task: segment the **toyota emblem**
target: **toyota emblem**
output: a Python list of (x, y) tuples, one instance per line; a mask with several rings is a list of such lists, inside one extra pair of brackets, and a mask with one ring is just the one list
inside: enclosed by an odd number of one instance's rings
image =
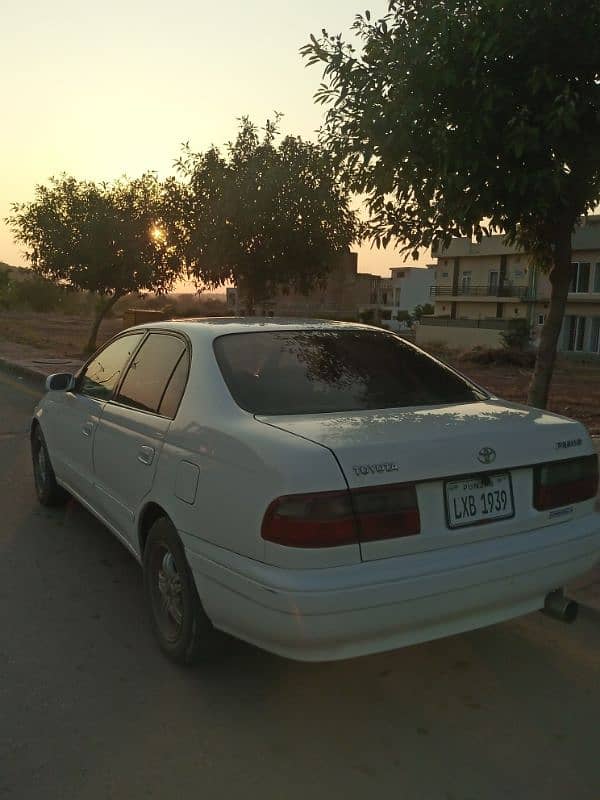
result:
[(490, 464), (495, 461), (496, 457), (496, 453), (494, 449), (490, 447), (484, 447), (479, 450), (477, 457), (479, 461), (484, 464)]

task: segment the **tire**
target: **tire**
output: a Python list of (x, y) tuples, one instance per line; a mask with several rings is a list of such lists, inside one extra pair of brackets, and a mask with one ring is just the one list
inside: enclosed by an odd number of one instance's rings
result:
[(163, 653), (176, 664), (189, 665), (212, 656), (216, 651), (217, 633), (203, 610), (181, 541), (172, 523), (163, 517), (155, 521), (151, 528), (146, 541), (143, 556), (144, 589), (153, 632)]
[(61, 505), (68, 499), (68, 493), (57, 482), (43, 434), (39, 425), (36, 425), (31, 438), (31, 445), (34, 480), (38, 501), (43, 505), (49, 507)]

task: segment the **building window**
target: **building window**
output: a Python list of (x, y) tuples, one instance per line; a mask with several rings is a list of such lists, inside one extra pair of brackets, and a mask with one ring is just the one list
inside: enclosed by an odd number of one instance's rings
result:
[(596, 263), (595, 266), (593, 291), (596, 293), (600, 293), (600, 263)]
[(543, 314), (538, 314), (537, 317), (537, 325), (542, 327), (545, 321), (545, 315)]
[(566, 349), (569, 351), (583, 351), (585, 342), (586, 326), (587, 318), (578, 316), (568, 316), (565, 318), (566, 332)]
[(600, 354), (600, 317), (592, 317), (591, 344), (591, 352)]
[(571, 281), (569, 289), (569, 292), (574, 293), (585, 293), (589, 291), (590, 273), (590, 263), (584, 262), (586, 263), (571, 263)]
[[(449, 277), (449, 273), (447, 272), (443, 272), (442, 274), (442, 278), (447, 278)], [(600, 273), (600, 269), (599, 270), (599, 275)], [(600, 265), (598, 266), (600, 267)]]
[(399, 271), (396, 273), (396, 277), (399, 278), (403, 278), (405, 275), (405, 271)]

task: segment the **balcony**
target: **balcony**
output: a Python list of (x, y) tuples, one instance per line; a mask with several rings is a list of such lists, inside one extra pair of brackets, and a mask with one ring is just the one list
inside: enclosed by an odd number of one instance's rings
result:
[(462, 319), (452, 319), (448, 317), (440, 316), (423, 316), (420, 322), (420, 326), (431, 327), (482, 329), (502, 331), (509, 329), (513, 319), (484, 318), (472, 319), (460, 318)]
[(517, 286), (505, 283), (503, 286), (484, 284), (459, 285), (455, 290), (452, 286), (434, 286), (430, 287), (430, 296), (435, 297), (443, 297), (478, 298), (482, 297), (497, 298), (516, 298), (522, 300), (532, 300), (536, 298), (529, 286)]

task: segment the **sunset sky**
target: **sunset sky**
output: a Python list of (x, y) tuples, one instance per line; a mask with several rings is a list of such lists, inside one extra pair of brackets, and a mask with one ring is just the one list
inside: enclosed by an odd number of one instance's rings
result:
[[(155, 169), (161, 176), (169, 174), (182, 142), (188, 140), (199, 151), (214, 143), (220, 145), (235, 135), (237, 118), (246, 114), (260, 124), (276, 110), (283, 112), (282, 131), (314, 139), (324, 111), (312, 99), (322, 75), (318, 67), (307, 69), (297, 50), (324, 26), (332, 32), (348, 32), (355, 14), (368, 6), (375, 17), (386, 13), (386, 0), (359, 5), (347, 0), (304, 0), (290, 4), (275, 0), (232, 1), (220, 4), (198, 0), (172, 0), (168, 3), (147, 0), (108, 0), (95, 4), (73, 0), (26, 0), (5, 5), (2, 12), (4, 36), (0, 56), (3, 115), (0, 137), (0, 260), (20, 265), (25, 263), (4, 222), (11, 203), (32, 200), (34, 185), (62, 172), (99, 181)], [(378, 252), (364, 246), (360, 253), (359, 270), (383, 273), (402, 260), (395, 252)]]

